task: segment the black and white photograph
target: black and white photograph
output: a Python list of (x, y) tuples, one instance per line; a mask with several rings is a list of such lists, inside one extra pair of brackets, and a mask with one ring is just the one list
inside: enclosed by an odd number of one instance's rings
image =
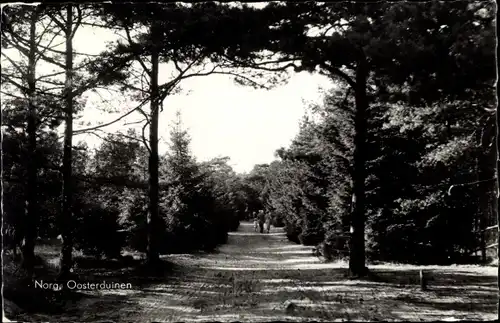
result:
[(495, 321), (499, 314), (498, 255), (498, 197), (497, 5), (495, 1), (418, 1), (122, 2), (5, 3), (1, 5), (1, 103), (2, 317), (4, 322), (184, 322)]

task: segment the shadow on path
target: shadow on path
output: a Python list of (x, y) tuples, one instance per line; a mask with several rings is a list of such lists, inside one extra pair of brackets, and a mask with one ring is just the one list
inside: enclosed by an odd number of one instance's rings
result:
[[(81, 310), (79, 320), (76, 312), (44, 319), (49, 321), (68, 322), (96, 320), (136, 322), (191, 321), (301, 321), (307, 320), (324, 321), (342, 320), (383, 321), (429, 321), (450, 319), (463, 320), (492, 320), (497, 318), (498, 294), (496, 268), (475, 266), (429, 266), (425, 267), (385, 264), (370, 266), (376, 279), (348, 280), (345, 276), (347, 269), (346, 263), (325, 263), (311, 255), (311, 248), (289, 242), (281, 229), (273, 228), (270, 234), (254, 233), (252, 223), (242, 223), (238, 232), (230, 233), (228, 243), (220, 247), (217, 253), (197, 255), (171, 255), (163, 257), (175, 265), (172, 273), (160, 281), (140, 285), (125, 291), (101, 291), (98, 299), (88, 303), (89, 310)], [(429, 291), (419, 291), (419, 271), (423, 267), (431, 276)], [(44, 320), (40, 316), (35, 320)]]

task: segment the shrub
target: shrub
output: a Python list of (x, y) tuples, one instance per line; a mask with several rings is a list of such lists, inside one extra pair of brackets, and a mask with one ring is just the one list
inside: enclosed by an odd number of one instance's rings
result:
[(123, 236), (119, 231), (118, 217), (119, 213), (116, 209), (106, 209), (100, 206), (101, 205), (81, 205), (76, 215), (75, 238), (75, 248), (88, 255), (96, 257), (119, 258), (121, 250), (125, 242)]
[(288, 239), (289, 240), (298, 244), (300, 244), (299, 235), (300, 235), (302, 230), (300, 226), (294, 223), (290, 222), (287, 221), (285, 224), (285, 229), (286, 235)]
[(324, 237), (316, 232), (307, 231), (303, 231), (298, 235), (298, 239), (301, 244), (307, 246), (312, 246), (316, 245), (322, 241)]
[(273, 226), (278, 228), (279, 227), (285, 227), (285, 221), (282, 216), (278, 215), (274, 215), (272, 219), (272, 224)]
[(322, 256), (328, 261), (331, 261), (337, 259), (342, 259), (347, 256), (349, 251), (348, 246), (349, 237), (338, 230), (337, 232), (330, 232), (325, 235), (324, 241), (318, 244), (317, 249)]
[(229, 228), (228, 226), (229, 231), (233, 232), (235, 231), (239, 228), (240, 222), (236, 214), (233, 214), (233, 216), (228, 218), (228, 220)]
[(308, 246), (312, 246), (316, 245), (322, 241), (323, 241), (324, 237), (324, 230), (322, 230), (321, 226), (311, 227), (305, 226), (301, 231), (301, 232), (298, 236), (298, 238), (301, 244)]

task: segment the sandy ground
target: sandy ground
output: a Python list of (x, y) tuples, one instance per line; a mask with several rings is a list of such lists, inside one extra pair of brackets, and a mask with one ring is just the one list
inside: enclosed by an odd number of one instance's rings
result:
[[(176, 265), (175, 272), (157, 282), (135, 286), (130, 290), (101, 291), (93, 297), (84, 299), (72, 306), (65, 314), (18, 316), (26, 321), (72, 322), (91, 321), (121, 322), (216, 321), (381, 321), (490, 320), (498, 319), (497, 309), (498, 297), (497, 268), (476, 266), (416, 266), (385, 264), (369, 266), (377, 279), (350, 280), (345, 277), (347, 267), (345, 263), (326, 263), (311, 254), (311, 248), (288, 242), (281, 229), (273, 228), (269, 234), (254, 233), (252, 223), (242, 223), (238, 232), (231, 233), (227, 244), (220, 247), (217, 253), (198, 255), (173, 255), (165, 257)], [(418, 278), (420, 269), (424, 269), (431, 277), (428, 291), (420, 291)]]

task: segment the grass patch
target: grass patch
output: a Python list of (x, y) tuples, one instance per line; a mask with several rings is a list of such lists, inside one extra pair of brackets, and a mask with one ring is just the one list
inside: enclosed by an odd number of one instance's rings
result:
[[(170, 262), (163, 262), (159, 269), (145, 267), (140, 257), (98, 260), (80, 255), (76, 257), (75, 275), (88, 279), (124, 282), (126, 280), (133, 281), (133, 289), (125, 293), (116, 292), (104, 293), (66, 304), (61, 314), (54, 313), (45, 316), (39, 313), (28, 316), (18, 316), (18, 321), (47, 321), (60, 322), (93, 321), (133, 321), (150, 322), (183, 321), (188, 322), (205, 321), (329, 321), (351, 320), (360, 321), (431, 321), (452, 319), (457, 320), (491, 320), (497, 317), (498, 288), (496, 268), (485, 266), (460, 265), (448, 266), (418, 266), (403, 264), (380, 263), (369, 265), (370, 273), (367, 277), (352, 279), (346, 276), (348, 264), (343, 262), (325, 263), (308, 253), (312, 248), (288, 243), (283, 233), (255, 234), (252, 225), (243, 223), (241, 232), (230, 234), (228, 244), (221, 246), (218, 253), (163, 256)], [(422, 268), (429, 276), (428, 290), (421, 291), (419, 281), (419, 272)]]
[[(81, 291), (65, 288), (65, 281), (58, 281), (59, 268), (60, 246), (56, 244), (43, 244), (36, 246), (36, 262), (33, 277), (29, 278), (27, 273), (21, 266), (21, 257), (15, 257), (4, 252), (3, 259), (3, 295), (5, 302), (5, 315), (12, 320), (32, 320), (30, 319), (19, 319), (27, 315), (51, 315), (68, 314), (72, 312), (78, 312), (77, 305), (82, 302), (95, 304), (103, 301), (103, 296), (97, 291)], [(138, 288), (163, 280), (172, 272), (173, 268), (171, 263), (161, 260), (154, 266), (147, 265), (140, 257), (125, 256), (118, 259), (100, 259), (86, 256), (79, 252), (73, 252), (74, 266), (69, 278), (78, 282), (91, 283), (112, 282), (129, 283)], [(64, 286), (61, 288), (40, 288), (40, 283), (52, 283), (52, 287)], [(115, 301), (109, 300), (114, 306), (121, 305)]]
[(59, 290), (56, 288), (50, 289), (41, 288), (36, 286), (34, 281), (43, 282), (57, 282), (58, 268), (41, 256), (36, 256), (36, 259), (33, 278), (29, 277), (27, 272), (21, 266), (21, 260), (8, 255), (3, 255), (3, 296), (6, 301), (6, 315), (13, 315), (19, 312), (36, 313), (59, 313), (63, 311), (65, 306), (68, 302), (74, 302), (79, 300), (84, 296), (77, 292), (66, 289)]

